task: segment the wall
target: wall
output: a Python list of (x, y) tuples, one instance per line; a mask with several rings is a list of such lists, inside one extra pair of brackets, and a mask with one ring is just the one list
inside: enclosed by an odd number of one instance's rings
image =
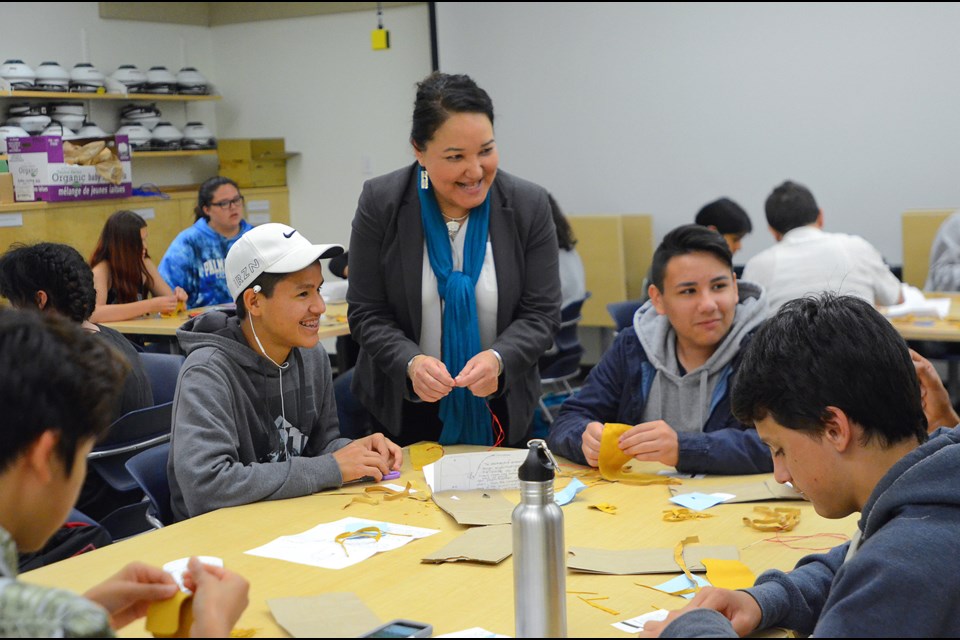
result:
[(957, 116), (960, 6), (956, 4), (904, 3), (715, 3), (509, 3), (438, 2), (439, 65), (443, 71), (468, 73), (490, 92), (497, 109), (497, 137), (502, 167), (546, 186), (570, 214), (651, 212), (655, 217), (655, 241), (678, 224), (689, 222), (702, 204), (726, 194), (749, 212), (755, 227), (736, 260), (738, 264), (773, 243), (764, 223), (763, 202), (773, 187), (788, 178), (808, 185), (824, 211), (827, 229), (867, 236), (892, 264), (901, 262), (900, 214), (907, 209), (960, 207), (960, 120)]
[[(56, 61), (68, 71), (78, 62), (89, 62), (107, 76), (122, 64), (133, 64), (143, 71), (162, 64), (175, 73), (185, 65), (194, 66), (210, 80), (215, 80), (210, 30), (204, 27), (100, 19), (96, 2), (63, 2), (27, 3), (3, 2), (1, 55), (3, 60), (16, 57), (35, 69), (44, 61)], [(135, 187), (146, 180), (160, 185), (197, 183), (216, 172), (216, 158), (196, 158), (186, 161), (136, 160), (132, 168)], [(194, 103), (162, 102), (157, 105), (164, 117), (180, 129), (189, 120), (200, 120), (216, 131), (217, 126), (213, 103)], [(121, 101), (89, 101), (88, 112), (91, 120), (110, 133), (119, 127), (118, 110), (128, 103)], [(2, 100), (0, 104), (0, 119), (5, 119), (10, 100)], [(67, 99), (80, 100), (75, 94)]]
[(318, 242), (349, 242), (350, 225), (364, 181), (414, 161), (408, 138), (416, 83), (431, 71), (428, 8), (425, 4), (383, 10), (384, 27), (390, 31), (390, 50), (372, 51), (369, 34), (377, 26), (375, 13), (350, 13), (214, 27), (211, 31), (217, 85), (225, 97), (217, 106), (218, 133), (223, 137), (284, 137), (287, 149), (302, 154), (288, 162), (292, 222), (307, 237)]

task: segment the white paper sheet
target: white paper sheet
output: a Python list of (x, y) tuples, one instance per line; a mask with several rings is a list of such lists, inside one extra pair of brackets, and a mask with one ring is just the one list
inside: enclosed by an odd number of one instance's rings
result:
[[(438, 530), (415, 527), (379, 521), (348, 517), (337, 521), (318, 525), (302, 533), (290, 536), (282, 536), (262, 546), (246, 551), (247, 554), (331, 569), (341, 569), (358, 563), (380, 552), (388, 551), (401, 547), (415, 539), (423, 538), (440, 532)], [(344, 541), (343, 545), (335, 541), (337, 536), (348, 531), (353, 531), (372, 526), (377, 527), (385, 533), (379, 540), (363, 537), (351, 538)]]
[(927, 299), (919, 289), (910, 285), (903, 283), (901, 289), (904, 299), (903, 303), (885, 308), (884, 314), (889, 318), (901, 317), (907, 315), (938, 317), (942, 319), (949, 313), (951, 302), (950, 298), (933, 298)]
[(446, 455), (439, 460), (423, 468), (425, 480), (433, 492), (456, 490), (513, 489), (519, 488), (518, 469), (528, 455), (528, 450), (500, 450), (487, 452)]

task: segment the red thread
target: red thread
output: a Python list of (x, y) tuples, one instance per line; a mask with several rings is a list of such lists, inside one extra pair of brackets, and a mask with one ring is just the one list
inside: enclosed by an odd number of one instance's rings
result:
[(809, 535), (775, 536), (773, 538), (763, 539), (764, 542), (771, 542), (781, 544), (790, 549), (808, 551), (828, 551), (832, 549), (836, 546), (817, 548), (819, 547), (811, 547), (797, 546), (792, 544), (800, 541), (818, 538), (830, 538), (839, 540), (841, 543), (850, 540), (849, 536), (837, 533), (822, 533)]
[(494, 448), (501, 446), (505, 439), (504, 429), (498, 418), (490, 406), (489, 401), (486, 401), (485, 404), (492, 417), (492, 423), (495, 443), (491, 446)]

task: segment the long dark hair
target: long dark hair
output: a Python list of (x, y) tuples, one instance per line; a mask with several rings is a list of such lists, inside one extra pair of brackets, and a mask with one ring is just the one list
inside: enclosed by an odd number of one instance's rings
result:
[(64, 244), (45, 242), (29, 245), (19, 243), (12, 245), (8, 251), (0, 257), (0, 295), (7, 298), (15, 308), (38, 308), (36, 293), (43, 290), (47, 295), (46, 309), (54, 310), (78, 323), (87, 320), (94, 311), (96, 299), (92, 270), (75, 248)]
[(121, 210), (111, 215), (106, 222), (96, 247), (90, 259), (91, 268), (102, 262), (107, 262), (112, 289), (116, 292), (116, 303), (126, 303), (138, 301), (143, 285), (150, 291), (155, 283), (146, 268), (144, 258), (150, 256), (145, 253), (140, 231), (148, 225), (141, 216), (130, 210)]
[(548, 199), (551, 209), (552, 216), (556, 229), (558, 244), (559, 248), (568, 251), (573, 250), (577, 242), (577, 240), (570, 225), (552, 194), (548, 194)]

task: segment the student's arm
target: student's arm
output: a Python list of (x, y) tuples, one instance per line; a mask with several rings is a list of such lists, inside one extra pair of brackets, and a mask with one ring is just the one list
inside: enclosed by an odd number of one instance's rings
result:
[(196, 250), (185, 240), (182, 234), (173, 241), (160, 262), (158, 270), (163, 281), (175, 291), (178, 287), (186, 292), (188, 306), (194, 306), (199, 293), (200, 285), (196, 262)]
[[(812, 632), (827, 600), (837, 573), (843, 563), (849, 544), (844, 543), (823, 554), (810, 555), (801, 559), (790, 573), (777, 570), (771, 570), (759, 575), (754, 587), (744, 590), (759, 603), (763, 618), (757, 628), (784, 627), (808, 636)], [(854, 615), (860, 618), (870, 606)], [(827, 637), (840, 637), (827, 634)]]
[(240, 404), (233, 381), (229, 380), (216, 364), (209, 362), (186, 364), (179, 381), (174, 402), (172, 459), (177, 482), (182, 492), (187, 512), (191, 517), (223, 507), (307, 495), (332, 487), (340, 486), (342, 479), (336, 460), (330, 455), (293, 457), (283, 462), (240, 461), (240, 446), (251, 448), (251, 432), (275, 428), (271, 425), (239, 424), (234, 407)]
[(858, 260), (868, 272), (868, 276), (871, 280), (874, 293), (874, 304), (880, 306), (888, 306), (903, 303), (903, 297), (901, 283), (893, 274), (880, 253), (866, 240), (858, 236), (854, 236), (857, 246), (856, 251), (857, 255), (851, 257), (855, 260)]
[(773, 466), (769, 448), (760, 440), (756, 430), (731, 419), (732, 425), (716, 431), (699, 433), (685, 432), (678, 432), (679, 450), (679, 461), (675, 468), (682, 473), (730, 474), (735, 475), (773, 472)]
[(147, 314), (175, 311), (176, 306), (176, 299), (171, 300), (164, 298), (152, 298), (135, 302), (118, 304), (107, 304), (107, 295), (110, 285), (109, 271), (106, 262), (101, 262), (93, 268), (94, 284), (96, 291), (96, 307), (89, 320), (96, 323), (122, 321), (134, 319)]
[[(622, 332), (597, 364), (593, 367), (579, 391), (565, 401), (555, 421), (550, 427), (547, 442), (552, 452), (580, 464), (588, 464), (582, 448), (584, 433), (589, 423), (621, 422), (631, 418), (627, 416), (620, 416), (621, 398), (628, 373), (626, 361), (631, 355), (628, 345), (631, 339), (635, 341), (635, 337)], [(634, 365), (639, 369), (639, 361)], [(638, 398), (641, 405), (643, 400)]]

